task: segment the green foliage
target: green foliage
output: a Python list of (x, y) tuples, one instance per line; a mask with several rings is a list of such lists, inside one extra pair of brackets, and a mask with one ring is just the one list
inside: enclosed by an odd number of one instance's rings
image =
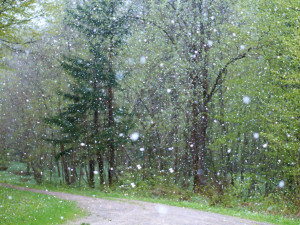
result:
[[(1, 72), (0, 81), (0, 128), (1, 158), (4, 165), (8, 162), (6, 153), (10, 152), (14, 158), (27, 163), (40, 182), (56, 184), (63, 183), (62, 173), (58, 174), (59, 168), (64, 167), (64, 174), (73, 170), (74, 184), (86, 188), (87, 179), (103, 167), (103, 176), (96, 186), (108, 192), (115, 191), (103, 184), (112, 173), (116, 182), (113, 187), (118, 193), (144, 197), (191, 201), (202, 198), (192, 193), (191, 189), (199, 171), (203, 173), (207, 183), (201, 190), (209, 204), (215, 206), (236, 207), (278, 214), (297, 214), (300, 179), (299, 156), (299, 59), (300, 55), (299, 2), (295, 0), (285, 2), (281, 0), (251, 1), (131, 1), (132, 5), (125, 1), (93, 0), (80, 2), (67, 2), (64, 23), (53, 26), (53, 30), (62, 25), (61, 32), (47, 33), (41, 42), (36, 43), (26, 50), (20, 47), (18, 54), (7, 55), (8, 62), (14, 70)], [(28, 5), (11, 5), (3, 15), (12, 21), (21, 18), (31, 19), (33, 1), (27, 1)], [(192, 138), (194, 130), (197, 137), (202, 130), (203, 116), (207, 116), (207, 129), (204, 133), (206, 147), (197, 146), (196, 158), (192, 150), (199, 138)], [(16, 41), (25, 20), (11, 26), (6, 41)], [(203, 170), (195, 170), (198, 153), (203, 150)], [(129, 141), (128, 134), (137, 131), (141, 134), (137, 142)], [(22, 181), (30, 182), (30, 176), (21, 176)], [(14, 162), (8, 170), (14, 170)], [(137, 165), (142, 165), (142, 169), (137, 169)], [(41, 119), (46, 116), (45, 124)], [(207, 113), (200, 110), (207, 108)]]
[(27, 44), (34, 43), (36, 38), (40, 37), (40, 30), (33, 29), (33, 27), (41, 26), (45, 25), (50, 18), (50, 14), (59, 8), (59, 4), (49, 0), (42, 1), (32, 0), (21, 1), (17, 0), (1, 0), (0, 3), (0, 46), (1, 66), (3, 67), (2, 63), (6, 60), (5, 54), (11, 50), (16, 51), (20, 51), (20, 45), (24, 46)]

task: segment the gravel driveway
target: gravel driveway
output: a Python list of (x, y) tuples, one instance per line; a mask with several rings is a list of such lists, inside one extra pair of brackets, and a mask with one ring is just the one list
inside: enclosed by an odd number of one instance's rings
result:
[(267, 223), (262, 223), (225, 215), (184, 208), (153, 203), (129, 200), (107, 200), (83, 196), (65, 193), (40, 190), (18, 187), (6, 184), (1, 184), (1, 186), (15, 188), (21, 190), (45, 194), (52, 195), (65, 200), (76, 201), (79, 206), (89, 212), (89, 216), (82, 218), (75, 222), (70, 222), (66, 225), (80, 225), (84, 223), (92, 225), (104, 225), (108, 224), (113, 225), (267, 225)]

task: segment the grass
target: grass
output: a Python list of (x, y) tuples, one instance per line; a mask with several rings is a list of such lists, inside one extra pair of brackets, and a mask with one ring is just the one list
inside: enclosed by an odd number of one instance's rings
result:
[(84, 215), (84, 212), (73, 202), (57, 199), (56, 197), (24, 191), (17, 190), (9, 188), (0, 187), (0, 218), (1, 224), (12, 225), (42, 225), (62, 224), (68, 220), (73, 220), (78, 217)]
[[(177, 197), (171, 198), (166, 197), (162, 198), (156, 196), (152, 196), (144, 190), (138, 190), (138, 188), (123, 191), (117, 188), (116, 190), (105, 188), (100, 191), (99, 189), (91, 189), (87, 187), (69, 187), (58, 185), (53, 185), (45, 184), (42, 186), (36, 185), (33, 179), (27, 176), (19, 176), (15, 175), (10, 172), (0, 172), (0, 182), (15, 184), (21, 186), (26, 186), (32, 188), (41, 189), (45, 189), (53, 191), (57, 191), (70, 193), (106, 199), (117, 200), (123, 199), (144, 201), (169, 205), (194, 209), (212, 212), (226, 215), (235, 216), (242, 218), (249, 219), (261, 222), (266, 222), (281, 225), (300, 225), (300, 220), (296, 218), (287, 218), (281, 215), (273, 215), (265, 213), (252, 212), (249, 208), (245, 207), (236, 207), (230, 208), (218, 206), (210, 206), (207, 199), (202, 196), (196, 195), (192, 196), (188, 201), (179, 201)], [(259, 209), (259, 206), (256, 207)]]

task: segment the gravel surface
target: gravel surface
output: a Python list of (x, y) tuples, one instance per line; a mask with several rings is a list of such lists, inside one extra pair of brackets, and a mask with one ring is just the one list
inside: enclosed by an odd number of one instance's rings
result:
[(104, 225), (108, 224), (113, 225), (269, 225), (266, 223), (262, 223), (225, 215), (178, 207), (146, 202), (119, 199), (113, 200), (107, 200), (83, 196), (65, 193), (40, 190), (19, 187), (6, 184), (0, 184), (2, 186), (14, 188), (21, 190), (51, 195), (66, 200), (76, 201), (80, 207), (89, 212), (89, 215), (74, 222), (74, 221), (67, 223), (67, 225), (80, 225), (83, 223), (91, 225)]

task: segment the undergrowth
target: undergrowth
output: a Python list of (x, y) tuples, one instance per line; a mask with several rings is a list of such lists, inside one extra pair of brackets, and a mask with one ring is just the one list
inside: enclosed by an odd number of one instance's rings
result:
[(258, 195), (249, 197), (243, 194), (243, 188), (241, 183), (234, 186), (228, 186), (220, 196), (214, 187), (210, 187), (201, 194), (195, 194), (190, 187), (183, 189), (176, 185), (172, 184), (162, 176), (158, 176), (143, 180), (141, 179), (135, 179), (133, 183), (129, 177), (124, 176), (123, 180), (119, 180), (119, 184), (109, 188), (106, 184), (100, 187), (98, 183), (95, 189), (91, 189), (85, 185), (81, 186), (74, 186), (70, 187), (55, 183), (44, 182), (42, 186), (36, 184), (31, 176), (17, 175), (12, 171), (0, 172), (0, 182), (9, 183), (33, 188), (44, 189), (55, 191), (59, 191), (82, 195), (117, 200), (114, 198), (132, 199), (165, 204), (182, 207), (197, 209), (245, 218), (258, 221), (276, 224), (293, 225), (300, 225), (299, 214), (299, 208), (280, 195), (273, 194), (266, 197)]

